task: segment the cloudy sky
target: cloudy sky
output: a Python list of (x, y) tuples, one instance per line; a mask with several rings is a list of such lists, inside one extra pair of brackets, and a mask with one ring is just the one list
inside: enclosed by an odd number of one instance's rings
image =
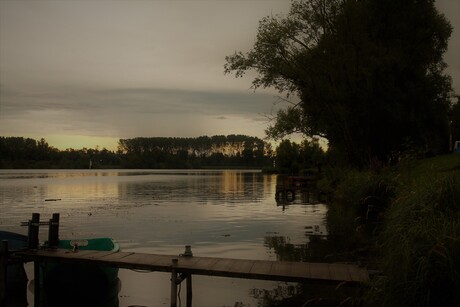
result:
[[(44, 137), (50, 145), (60, 148), (93, 148), (97, 145), (115, 150), (119, 138), (152, 136), (190, 137), (221, 134), (244, 134), (263, 137), (267, 122), (266, 115), (270, 113), (276, 100), (276, 92), (268, 90), (259, 90), (255, 93), (250, 89), (251, 75), (239, 79), (223, 74), (224, 57), (236, 51), (247, 51), (253, 46), (259, 20), (265, 16), (286, 13), (290, 6), (290, 0), (132, 0), (35, 0), (0, 0), (0, 136), (23, 136), (38, 139)], [(457, 93), (460, 93), (460, 17), (460, 0), (437, 0), (438, 7), (448, 18), (454, 27), (450, 48), (446, 57)]]

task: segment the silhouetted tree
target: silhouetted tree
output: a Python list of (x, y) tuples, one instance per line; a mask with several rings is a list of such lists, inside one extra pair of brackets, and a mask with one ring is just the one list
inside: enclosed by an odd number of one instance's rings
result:
[(293, 102), (277, 112), (275, 122), (266, 130), (269, 137), (278, 138), (294, 132), (300, 132), (307, 136), (321, 136), (326, 138), (337, 153), (345, 153), (350, 163), (361, 166), (376, 158), (385, 161), (409, 139), (413, 146), (421, 150), (438, 152), (447, 148), (448, 132), (447, 114), (451, 89), (451, 80), (444, 72), (445, 64), (442, 59), (452, 28), (444, 16), (437, 11), (433, 0), (403, 0), (399, 1), (363, 0), (294, 0), (288, 16), (267, 16), (260, 21), (256, 40), (252, 50), (246, 53), (237, 52), (226, 58), (225, 72), (241, 77), (248, 71), (253, 70), (259, 75), (252, 82), (254, 88), (263, 87), (273, 87), (280, 92), (301, 99), (298, 103)]
[(298, 161), (299, 157), (299, 146), (295, 143), (288, 140), (283, 140), (276, 149), (276, 154), (275, 163), (276, 167), (280, 172), (287, 173), (297, 173), (299, 170), (299, 165)]

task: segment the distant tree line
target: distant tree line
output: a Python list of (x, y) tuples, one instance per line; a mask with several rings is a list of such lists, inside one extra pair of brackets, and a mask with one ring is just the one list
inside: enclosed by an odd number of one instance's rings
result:
[(0, 169), (35, 168), (86, 169), (90, 167), (95, 168), (185, 168), (256, 167), (261, 168), (273, 165), (273, 151), (270, 144), (256, 137), (241, 135), (220, 136), (205, 136), (194, 138), (148, 137), (141, 137), (129, 139), (120, 139), (117, 151), (84, 148), (79, 150), (73, 149), (60, 150), (49, 145), (43, 138), (38, 141), (30, 138), (16, 137), (0, 137)]
[(272, 160), (273, 152), (270, 144), (258, 138), (244, 135), (219, 135), (211, 137), (205, 136), (194, 138), (152, 137), (141, 137), (129, 139), (119, 139), (119, 152), (122, 157), (121, 166), (125, 168), (135, 168), (141, 166), (145, 168), (191, 168), (214, 167), (262, 167), (272, 165)]
[(273, 150), (272, 145), (258, 138), (244, 135), (220, 135), (211, 137), (205, 136), (193, 138), (155, 137), (140, 137), (128, 139), (120, 139), (117, 152), (105, 149), (72, 149), (60, 150), (49, 145), (43, 137), (38, 141), (30, 138), (18, 137), (0, 137), (0, 169), (86, 169), (90, 168), (99, 169), (121, 168), (134, 169), (164, 169), (219, 168), (260, 168), (268, 171), (295, 174), (303, 171), (314, 172), (320, 170), (321, 166), (328, 163), (328, 157), (326, 153), (320, 146), (317, 140), (305, 140), (300, 144), (288, 140), (284, 140)]
[(89, 168), (90, 160), (94, 167), (105, 168), (116, 168), (120, 166), (121, 158), (120, 154), (106, 149), (89, 149), (85, 148), (77, 150), (73, 149), (60, 150), (49, 145), (43, 137), (38, 142), (34, 139), (21, 137), (0, 137), (0, 168), (5, 169), (85, 169)]

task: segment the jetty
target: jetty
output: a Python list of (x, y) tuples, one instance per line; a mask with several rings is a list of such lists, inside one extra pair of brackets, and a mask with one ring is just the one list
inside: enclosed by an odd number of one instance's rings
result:
[[(177, 307), (178, 286), (182, 281), (186, 281), (186, 306), (192, 306), (192, 275), (201, 275), (237, 278), (281, 281), (292, 282), (317, 282), (337, 284), (348, 283), (358, 285), (369, 281), (369, 273), (367, 269), (352, 264), (330, 263), (319, 263), (253, 260), (192, 256), (190, 246), (186, 246), (185, 254), (179, 255), (164, 255), (144, 253), (82, 250), (63, 250), (51, 246), (40, 248), (37, 245), (24, 250), (8, 253), (8, 243), (3, 240), (1, 252), (2, 267), (9, 261), (24, 262), (34, 262), (34, 277), (36, 281), (41, 279), (39, 266), (41, 262), (53, 262), (87, 264), (138, 270), (165, 272), (171, 272), (171, 307)], [(40, 298), (40, 283), (35, 281), (35, 298), (36, 306), (39, 306)], [(52, 223), (50, 219), (50, 226), (51, 236), (55, 238), (57, 234), (56, 220)], [(0, 290), (8, 282), (3, 275), (0, 281)], [(28, 241), (36, 244), (37, 240), (33, 239)], [(28, 233), (34, 235), (34, 230)], [(53, 214), (53, 219), (57, 218)]]

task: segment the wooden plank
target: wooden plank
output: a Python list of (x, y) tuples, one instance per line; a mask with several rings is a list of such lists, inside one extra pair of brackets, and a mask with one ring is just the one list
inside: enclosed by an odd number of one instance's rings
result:
[(220, 259), (213, 265), (211, 269), (217, 271), (227, 272), (231, 272), (230, 268), (238, 261), (235, 259), (221, 258), (223, 259)]
[(349, 268), (349, 272), (353, 281), (360, 282), (368, 282), (369, 280), (369, 274), (367, 270), (363, 268), (361, 268), (354, 266), (356, 267), (353, 267)]
[(281, 262), (277, 262), (273, 263), (273, 264), (270, 271), (270, 275), (288, 277), (301, 277), (294, 268), (295, 263), (291, 262), (288, 262), (285, 261)]
[(253, 260), (245, 260), (241, 261), (235, 261), (233, 265), (228, 269), (236, 273), (247, 274), (249, 274), (253, 266), (255, 261)]
[(302, 263), (302, 265), (303, 265), (301, 269), (299, 269), (299, 273), (300, 271), (304, 277), (305, 276), (307, 278), (311, 278), (311, 263)]
[(117, 262), (125, 267), (131, 267), (135, 268), (156, 271), (171, 271), (170, 267), (171, 267), (171, 256), (154, 255), (141, 253), (142, 254), (134, 253), (118, 260)]
[(118, 261), (123, 258), (133, 254), (132, 252), (115, 252), (117, 253), (113, 253), (105, 255), (100, 257), (99, 260), (110, 263), (110, 262), (114, 262)]
[(273, 261), (255, 261), (254, 264), (251, 269), (250, 274), (255, 275), (264, 275), (262, 276), (270, 275), (270, 273), (269, 273), (273, 264)]
[(349, 265), (343, 264), (335, 264), (335, 263), (329, 265), (330, 273), (331, 277), (335, 280), (348, 281), (353, 281), (349, 271)]
[(196, 263), (200, 260), (200, 257), (178, 257), (178, 266), (179, 268), (192, 269), (194, 268)]
[(331, 280), (329, 269), (329, 264), (325, 263), (311, 263), (310, 266), (310, 278), (315, 279)]
[(206, 271), (213, 271), (209, 269), (220, 259), (218, 258), (212, 258), (204, 257), (200, 257), (196, 263), (195, 262), (194, 269), (196, 269)]
[(99, 259), (114, 253), (118, 253), (117, 252), (111, 251), (81, 251), (74, 253), (76, 254), (75, 257), (81, 259), (83, 259), (88, 260), (86, 259), (95, 260), (99, 260)]

